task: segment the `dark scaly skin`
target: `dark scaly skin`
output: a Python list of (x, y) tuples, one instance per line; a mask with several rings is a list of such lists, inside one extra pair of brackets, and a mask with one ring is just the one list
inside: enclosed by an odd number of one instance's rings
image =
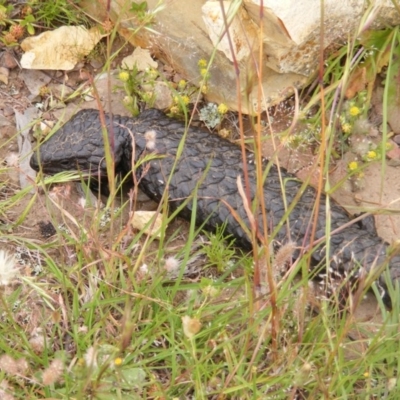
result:
[[(212, 229), (226, 222), (226, 234), (232, 234), (237, 243), (247, 249), (251, 249), (251, 241), (224, 203), (228, 203), (249, 227), (249, 223), (237, 185), (237, 176), (241, 176), (244, 183), (241, 149), (230, 142), (199, 128), (189, 128), (182, 154), (171, 179), (168, 193), (171, 208), (176, 209), (193, 193), (198, 183), (196, 216), (198, 224), (207, 220), (206, 229)], [(145, 154), (157, 153), (160, 157), (149, 162), (136, 173), (140, 188), (152, 199), (159, 201), (163, 195), (185, 128), (183, 123), (169, 118), (157, 110), (147, 110), (136, 118), (113, 115), (113, 129), (115, 137), (115, 165), (118, 172), (126, 173), (131, 171), (132, 161), (132, 148), (131, 133), (135, 139), (134, 163)], [(40, 147), (40, 167), (36, 153), (31, 158), (31, 167), (51, 174), (66, 170), (90, 170), (96, 174), (106, 175), (100, 118), (98, 110), (82, 110)], [(284, 196), (288, 207), (295, 201), (294, 207), (274, 238), (278, 245), (291, 240), (296, 242), (298, 247), (296, 258), (301, 250), (309, 246), (316, 192), (312, 187), (306, 186), (300, 198), (295, 199), (303, 184), (281, 167), (280, 171), (284, 184), (284, 194), (276, 165), (271, 165), (264, 186), (264, 193), (268, 222), (272, 232), (285, 215)], [(388, 245), (379, 237), (373, 224), (359, 222), (348, 225), (330, 238), (330, 266), (334, 271), (350, 273), (356, 271), (361, 266), (368, 270), (379, 267), (388, 260), (387, 253)], [(345, 210), (330, 198), (330, 232), (352, 221)], [(326, 196), (321, 195), (315, 240), (323, 238), (326, 232)], [(389, 264), (391, 279), (396, 281), (400, 276), (400, 255), (390, 257)], [(312, 265), (318, 265), (325, 261), (326, 247), (323, 241), (312, 253)], [(252, 200), (256, 189), (255, 166), (250, 161), (247, 165)], [(154, 151), (147, 150), (144, 134), (151, 129), (156, 132)], [(192, 211), (191, 200), (179, 214), (186, 219), (190, 219)], [(381, 288), (386, 288), (382, 275), (379, 279)], [(384, 291), (386, 303), (390, 301)], [(108, 126), (110, 119), (106, 116)], [(261, 221), (259, 227), (262, 233)]]

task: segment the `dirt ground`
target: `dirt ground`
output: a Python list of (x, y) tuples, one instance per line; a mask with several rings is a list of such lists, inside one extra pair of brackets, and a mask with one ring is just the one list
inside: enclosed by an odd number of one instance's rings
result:
[[(109, 100), (114, 113), (129, 115), (122, 103), (125, 93), (121, 90), (109, 92), (108, 78), (106, 74), (98, 76), (102, 66), (81, 65), (77, 69), (66, 74), (52, 71), (33, 71), (21, 70), (18, 66), (18, 55), (11, 51), (5, 51), (0, 61), (0, 66), (6, 66), (10, 71), (7, 84), (0, 83), (0, 159), (8, 168), (4, 169), (0, 176), (1, 189), (0, 196), (4, 199), (13, 195), (23, 182), (32, 182), (34, 176), (27, 166), (27, 157), (19, 163), (18, 131), (16, 124), (16, 116), (30, 109), (33, 115), (38, 115), (37, 104), (43, 104), (43, 98), (34, 94), (33, 90), (27, 86), (27, 82), (35, 82), (39, 85), (43, 78), (47, 85), (60, 84), (68, 76), (68, 85), (73, 89), (85, 82), (87, 74), (85, 70), (97, 77), (96, 85), (100, 98), (107, 109)], [(354, 192), (351, 182), (345, 180), (343, 185), (333, 194), (334, 198), (352, 214), (372, 210), (376, 213), (376, 223), (379, 234), (389, 242), (398, 241), (400, 230), (399, 202), (400, 196), (400, 180), (398, 176), (398, 167), (386, 163), (374, 162), (365, 169), (362, 188)], [(63, 218), (54, 204), (49, 207), (51, 201), (46, 193), (37, 188), (39, 195), (32, 206), (30, 202), (34, 193), (24, 196), (13, 208), (1, 213), (1, 223), (5, 226), (11, 226), (26, 210), (30, 210), (21, 225), (12, 230), (14, 234), (28, 238), (39, 245), (51, 240), (52, 228), (48, 221), (55, 220), (62, 222)], [(264, 146), (264, 156), (269, 157), (277, 155), (280, 165), (297, 174), (298, 178), (305, 179), (311, 174), (311, 183), (317, 183), (316, 156), (310, 151), (297, 152), (277, 143), (277, 152), (269, 139)], [(82, 208), (79, 201), (81, 195), (73, 185), (69, 184), (67, 186), (56, 188), (58, 198), (73, 217), (79, 220), (85, 218), (85, 213), (94, 211)], [(45, 111), (42, 115), (43, 120), (66, 120), (78, 110), (84, 108), (97, 108), (97, 102), (94, 98), (84, 101), (74, 101), (50, 112)], [(372, 323), (380, 321), (376, 299), (372, 295), (367, 297), (358, 310), (359, 324), (367, 324), (372, 330), (377, 327)], [(344, 155), (343, 159), (337, 162), (332, 169), (330, 185), (333, 186), (346, 176), (348, 160), (353, 156), (349, 153)], [(290, 109), (277, 109), (273, 127), (278, 131), (290, 124)], [(158, 206), (140, 194), (138, 207), (153, 210)], [(179, 240), (185, 241), (186, 222), (178, 219), (170, 229), (175, 230), (178, 225), (181, 229)], [(116, 70), (120, 59), (131, 51), (127, 46), (111, 67)], [(383, 214), (380, 210), (395, 210), (389, 214)], [(111, 87), (118, 83), (113, 75)], [(6, 245), (3, 240), (2, 246)]]

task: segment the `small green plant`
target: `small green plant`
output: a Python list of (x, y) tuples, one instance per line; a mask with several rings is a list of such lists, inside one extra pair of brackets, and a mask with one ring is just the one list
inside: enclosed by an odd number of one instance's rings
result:
[(148, 7), (147, 2), (148, 1), (143, 1), (139, 3), (133, 2), (132, 2), (130, 10), (130, 12), (134, 13), (139, 21), (145, 21)]
[(125, 69), (121, 70), (118, 76), (121, 82), (123, 82), (126, 95), (123, 101), (125, 107), (135, 116), (139, 114), (139, 101), (144, 102), (148, 107), (152, 107), (155, 99), (154, 88), (156, 80), (159, 75), (158, 71), (154, 69), (149, 69), (145, 71), (139, 71), (135, 64), (131, 70)]
[(86, 20), (73, 1), (63, 0), (45, 1), (31, 0), (24, 5), (20, 4), (9, 4), (3, 1), (0, 4), (0, 28), (1, 34), (0, 39), (6, 46), (18, 46), (19, 40), (23, 38), (26, 32), (30, 35), (34, 35), (37, 28), (50, 28), (62, 25), (73, 25), (86, 24)]
[(1, 34), (0, 39), (4, 44), (8, 46), (12, 46), (17, 45), (19, 40), (24, 37), (25, 31), (32, 35), (35, 31), (33, 26), (35, 19), (33, 15), (27, 10), (25, 12), (23, 8), (17, 16), (21, 18), (14, 18), (15, 11), (15, 7), (12, 5), (8, 5), (0, 4), (0, 28)]
[(236, 258), (236, 251), (234, 245), (234, 241), (231, 236), (225, 236), (224, 233), (226, 224), (218, 227), (215, 233), (203, 232), (208, 239), (209, 243), (203, 244), (203, 249), (209, 261), (207, 266), (215, 266), (220, 273), (226, 271), (232, 264)]
[(220, 126), (228, 110), (227, 106), (222, 103), (218, 106), (214, 103), (209, 103), (200, 109), (199, 116), (200, 120), (204, 122), (207, 127), (212, 129), (216, 127)]
[(32, 13), (35, 17), (37, 24), (43, 25), (47, 28), (50, 28), (62, 25), (74, 25), (85, 24), (87, 23), (86, 19), (77, 6), (78, 2), (75, 0), (60, 0), (44, 1), (32, 0), (28, 3), (32, 9)]
[(341, 113), (339, 117), (342, 131), (344, 136), (342, 137), (346, 140), (355, 130), (355, 126), (360, 126), (360, 121), (366, 121), (367, 103), (366, 105), (367, 97), (367, 92), (364, 90), (357, 94), (354, 98), (346, 102)]

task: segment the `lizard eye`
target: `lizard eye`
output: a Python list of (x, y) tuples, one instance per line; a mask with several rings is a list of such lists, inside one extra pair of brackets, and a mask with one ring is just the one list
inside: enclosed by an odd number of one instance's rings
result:
[(61, 160), (63, 161), (59, 161), (61, 162), (59, 163), (62, 168), (69, 168), (70, 164), (68, 160)]

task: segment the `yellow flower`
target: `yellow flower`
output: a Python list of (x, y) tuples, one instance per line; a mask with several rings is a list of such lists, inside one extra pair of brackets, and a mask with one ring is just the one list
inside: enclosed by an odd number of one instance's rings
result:
[(158, 71), (152, 68), (150, 68), (150, 69), (145, 72), (147, 72), (147, 76), (149, 80), (154, 80), (156, 79), (158, 75)]
[(208, 93), (208, 86), (205, 84), (200, 83), (200, 87), (201, 93), (206, 94)]
[(228, 110), (228, 107), (223, 103), (221, 103), (218, 107), (218, 113), (222, 115), (226, 114)]
[(122, 365), (123, 361), (124, 360), (120, 357), (116, 357), (118, 358), (115, 358), (114, 363), (115, 366), (119, 366)]
[(82, 357), (78, 359), (77, 364), (77, 365), (81, 367), (85, 366), (86, 362), (85, 364), (85, 359)]
[(368, 151), (367, 156), (368, 159), (371, 160), (375, 159), (377, 158), (377, 154), (376, 152), (372, 150), (373, 151)]
[(127, 82), (129, 79), (129, 73), (126, 71), (121, 71), (118, 76), (121, 81), (123, 82)]
[(348, 168), (350, 171), (354, 171), (355, 170), (358, 168), (358, 164), (357, 161), (353, 161), (348, 164)]
[(200, 59), (198, 62), (198, 66), (201, 68), (205, 68), (207, 65), (207, 61), (204, 59)]
[(352, 129), (352, 125), (349, 123), (344, 123), (342, 126), (342, 131), (346, 134), (347, 134), (351, 133)]
[(182, 79), (181, 79), (178, 84), (179, 89), (184, 89), (187, 83), (186, 80)]
[(175, 106), (172, 106), (170, 109), (171, 114), (178, 114), (179, 112), (179, 107)]
[(185, 95), (181, 96), (178, 95), (174, 96), (173, 100), (175, 104), (179, 104), (181, 102), (186, 105), (189, 104), (190, 100), (189, 96)]
[(205, 68), (201, 68), (200, 71), (201, 76), (205, 78), (207, 77), (208, 73), (207, 69)]
[(50, 90), (48, 86), (42, 86), (39, 91), (39, 95), (43, 97), (44, 96), (48, 95), (50, 92)]
[(352, 106), (349, 110), (349, 114), (352, 116), (356, 116), (360, 114), (361, 112), (360, 108), (356, 106)]

